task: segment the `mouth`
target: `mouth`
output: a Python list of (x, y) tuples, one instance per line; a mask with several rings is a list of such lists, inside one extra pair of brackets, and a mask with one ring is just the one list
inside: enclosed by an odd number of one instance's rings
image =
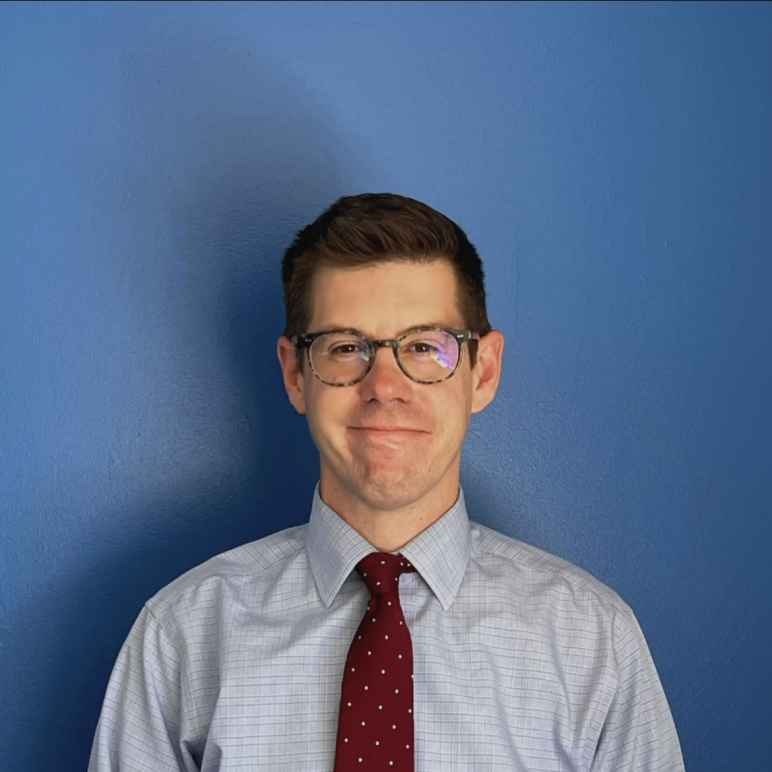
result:
[(426, 433), (421, 430), (390, 426), (368, 426), (364, 427), (352, 426), (350, 429), (354, 431), (358, 431), (367, 433), (398, 434), (417, 434)]
[(358, 453), (369, 455), (372, 453), (383, 454), (392, 459), (402, 463), (413, 453), (424, 446), (431, 436), (429, 432), (395, 426), (349, 426), (349, 436), (352, 448)]

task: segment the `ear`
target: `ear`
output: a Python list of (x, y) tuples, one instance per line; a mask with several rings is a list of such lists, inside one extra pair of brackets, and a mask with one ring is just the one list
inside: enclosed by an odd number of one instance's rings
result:
[(504, 345), (504, 336), (499, 330), (493, 330), (479, 339), (476, 361), (472, 373), (472, 413), (481, 412), (495, 397), (501, 376), (502, 360)]
[(287, 337), (281, 336), (277, 341), (277, 354), (281, 369), (284, 386), (290, 402), (299, 414), (304, 415), (306, 410), (304, 391), (305, 383), (303, 369), (298, 366), (298, 359), (295, 347)]

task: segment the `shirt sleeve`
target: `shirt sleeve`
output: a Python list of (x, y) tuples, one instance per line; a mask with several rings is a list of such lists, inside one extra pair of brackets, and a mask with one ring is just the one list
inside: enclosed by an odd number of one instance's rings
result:
[(158, 621), (146, 605), (141, 611), (119, 653), (108, 684), (92, 747), (88, 772), (193, 772), (199, 768), (180, 738), (184, 697), (184, 673), (178, 653)]
[(667, 700), (644, 636), (632, 611), (618, 611), (614, 621), (614, 647), (618, 678), (616, 690), (601, 730), (592, 766), (592, 772), (684, 772), (685, 767), (675, 726)]

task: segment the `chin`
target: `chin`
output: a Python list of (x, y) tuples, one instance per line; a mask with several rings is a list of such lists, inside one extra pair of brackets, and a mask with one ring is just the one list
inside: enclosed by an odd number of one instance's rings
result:
[(370, 474), (366, 479), (358, 480), (353, 487), (356, 492), (357, 497), (366, 502), (368, 506), (374, 509), (391, 510), (402, 508), (415, 502), (428, 492), (432, 486), (424, 481), (417, 480), (414, 474), (404, 473), (398, 475), (385, 473), (381, 474)]

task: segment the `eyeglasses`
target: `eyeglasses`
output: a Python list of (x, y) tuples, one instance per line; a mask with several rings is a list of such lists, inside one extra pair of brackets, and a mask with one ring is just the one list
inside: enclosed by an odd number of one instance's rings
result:
[(351, 386), (363, 380), (372, 368), (378, 347), (390, 347), (401, 370), (411, 380), (425, 385), (447, 380), (455, 373), (461, 361), (462, 344), (466, 341), (478, 341), (481, 335), (470, 330), (459, 330), (430, 326), (418, 326), (410, 329), (395, 339), (371, 340), (355, 329), (334, 329), (293, 336), (289, 339), (298, 349), (306, 348), (309, 364), (315, 376), (325, 384), (333, 386)]

